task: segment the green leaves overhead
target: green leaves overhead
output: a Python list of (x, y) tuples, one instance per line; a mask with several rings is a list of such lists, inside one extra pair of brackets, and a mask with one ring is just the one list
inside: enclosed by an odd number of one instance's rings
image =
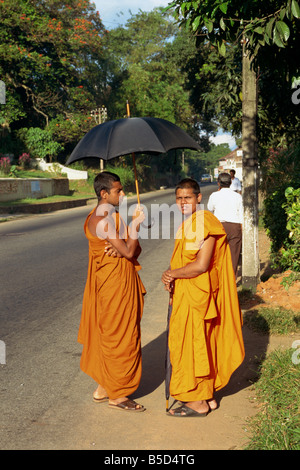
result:
[(253, 0), (246, 2), (240, 2), (236, 0), (229, 0), (225, 3), (224, 0), (187, 2), (180, 0), (175, 0), (172, 4), (175, 9), (178, 20), (183, 24), (187, 24), (200, 41), (205, 37), (214, 45), (223, 57), (226, 53), (226, 43), (238, 38), (244, 38), (246, 46), (249, 50), (252, 56), (256, 56), (261, 46), (269, 45), (270, 46), (275, 45), (280, 48), (285, 48), (289, 40), (294, 40), (299, 27), (296, 23), (300, 17), (300, 8), (297, 0), (269, 0), (259, 3)]
[(275, 44), (279, 47), (285, 47), (285, 43), (288, 39), (290, 35), (290, 30), (286, 23), (282, 21), (277, 21), (274, 28), (273, 33), (273, 40)]
[(295, 18), (300, 18), (300, 9), (299, 5), (296, 0), (292, 0), (291, 5), (291, 11), (292, 13)]

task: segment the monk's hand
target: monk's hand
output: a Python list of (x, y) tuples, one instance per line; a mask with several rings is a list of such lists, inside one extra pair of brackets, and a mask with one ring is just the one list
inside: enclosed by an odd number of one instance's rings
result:
[(163, 272), (161, 279), (165, 286), (165, 289), (171, 292), (171, 284), (173, 284), (174, 279), (172, 275), (171, 274), (171, 270), (167, 270)]
[(106, 241), (104, 250), (106, 254), (107, 255), (115, 258), (116, 257), (121, 257), (120, 253), (115, 249), (111, 243)]
[(174, 292), (174, 287), (175, 285), (173, 280), (172, 282), (171, 282), (167, 285), (165, 285), (165, 290), (166, 290), (171, 294), (175, 293)]
[(145, 219), (145, 215), (142, 207), (138, 206), (137, 206), (134, 211), (132, 219), (135, 223), (135, 224), (140, 225)]

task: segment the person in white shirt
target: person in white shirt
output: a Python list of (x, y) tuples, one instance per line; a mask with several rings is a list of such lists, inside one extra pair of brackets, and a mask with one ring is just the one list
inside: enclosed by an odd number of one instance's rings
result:
[(242, 189), (240, 180), (236, 177), (235, 176), (236, 171), (232, 169), (231, 171), (230, 169), (231, 182), (230, 189), (239, 193), (240, 195)]
[(220, 220), (227, 234), (227, 238), (230, 248), (234, 272), (237, 274), (238, 263), (242, 245), (242, 234), (243, 212), (242, 196), (238, 193), (230, 189), (231, 181), (231, 176), (227, 173), (221, 173), (218, 177), (217, 183), (218, 181), (219, 190), (211, 194), (208, 201), (207, 207), (209, 211), (213, 212), (216, 217)]

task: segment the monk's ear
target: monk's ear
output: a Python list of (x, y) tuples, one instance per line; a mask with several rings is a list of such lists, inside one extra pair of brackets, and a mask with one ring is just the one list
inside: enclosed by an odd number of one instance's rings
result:
[(100, 192), (100, 196), (101, 200), (104, 199), (106, 199), (108, 195), (108, 192), (104, 189), (103, 188)]
[(202, 198), (202, 194), (200, 193), (198, 193), (197, 198), (197, 203), (199, 204), (201, 202)]

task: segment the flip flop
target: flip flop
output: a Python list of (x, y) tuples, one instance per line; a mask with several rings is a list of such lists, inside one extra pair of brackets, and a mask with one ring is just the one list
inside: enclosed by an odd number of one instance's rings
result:
[(93, 401), (97, 403), (101, 403), (106, 402), (110, 399), (108, 397), (98, 398), (97, 398), (93, 396)]
[[(167, 413), (169, 416), (178, 417), (183, 417), (181, 418), (188, 417), (206, 417), (210, 410), (204, 413), (200, 413), (187, 406), (184, 403), (183, 405), (175, 409), (173, 414), (169, 412)], [(182, 412), (186, 414), (181, 414)]]
[[(124, 411), (128, 411), (139, 412), (145, 411), (145, 409), (143, 405), (141, 405), (130, 399), (128, 399), (118, 404), (109, 404), (108, 406), (111, 408), (120, 410)], [(139, 406), (139, 408), (136, 407)]]

